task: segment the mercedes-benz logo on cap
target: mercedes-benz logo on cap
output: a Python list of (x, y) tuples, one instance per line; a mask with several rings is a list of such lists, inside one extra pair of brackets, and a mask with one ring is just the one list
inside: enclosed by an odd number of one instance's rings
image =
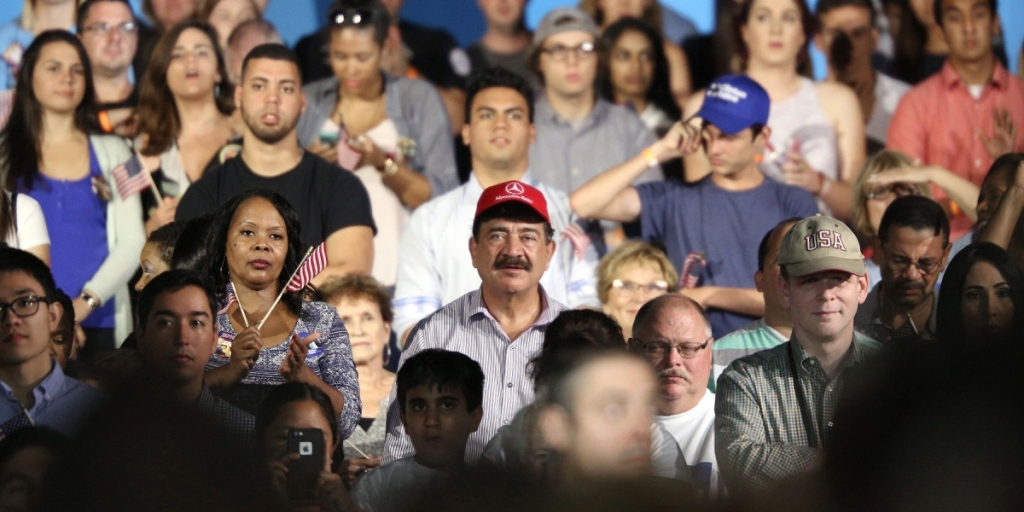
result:
[(525, 190), (521, 184), (517, 182), (513, 182), (506, 186), (506, 193), (518, 195), (522, 195), (525, 191)]

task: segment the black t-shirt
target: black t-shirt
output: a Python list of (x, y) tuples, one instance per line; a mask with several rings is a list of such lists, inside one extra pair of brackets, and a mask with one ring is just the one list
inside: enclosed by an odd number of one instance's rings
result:
[(368, 226), (376, 232), (368, 195), (361, 181), (351, 173), (310, 153), (306, 152), (295, 168), (279, 176), (273, 177), (262, 177), (253, 173), (240, 156), (232, 159), (204, 174), (198, 181), (191, 185), (181, 199), (176, 211), (176, 221), (187, 221), (214, 210), (235, 196), (245, 191), (264, 188), (272, 190), (287, 199), (299, 215), (303, 241), (306, 245), (313, 246), (319, 245), (335, 232), (350, 226)]

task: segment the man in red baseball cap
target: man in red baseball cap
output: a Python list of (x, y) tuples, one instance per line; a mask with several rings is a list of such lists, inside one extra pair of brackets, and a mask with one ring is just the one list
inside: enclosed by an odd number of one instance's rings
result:
[[(488, 442), (502, 425), (507, 425), (518, 410), (534, 400), (533, 382), (528, 373), (529, 361), (540, 351), (547, 325), (567, 307), (551, 299), (539, 283), (555, 252), (556, 245), (544, 193), (522, 181), (507, 181), (486, 188), (477, 203), (469, 246), (473, 264), (481, 278), (481, 287), (453, 301), (419, 322), (409, 336), (399, 367), (410, 357), (426, 349), (437, 348), (464, 353), (480, 364), (484, 372), (484, 413), (479, 428), (468, 438), (466, 462), (474, 465)], [(413, 447), (396, 415), (390, 413), (383, 457), (385, 463), (412, 455)]]

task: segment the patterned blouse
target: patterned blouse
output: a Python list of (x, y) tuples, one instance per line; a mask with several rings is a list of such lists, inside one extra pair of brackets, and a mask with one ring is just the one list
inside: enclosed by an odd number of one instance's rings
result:
[[(326, 303), (303, 301), (301, 312), (292, 334), (297, 334), (301, 337), (317, 332), (321, 334), (320, 338), (311, 344), (305, 363), (324, 381), (340, 391), (344, 397), (344, 406), (338, 417), (338, 428), (341, 439), (347, 439), (356, 427), (362, 408), (357, 377), (347, 330), (334, 308)], [(244, 379), (224, 392), (221, 398), (254, 415), (259, 405), (274, 386), (285, 383), (278, 370), (287, 355), (291, 340), (264, 349), (259, 354), (256, 364)], [(237, 337), (226, 310), (228, 303), (226, 299), (219, 305), (217, 350), (206, 365), (207, 371), (226, 365), (230, 361), (231, 341)]]
[(350, 443), (367, 455), (372, 455), (381, 456), (383, 453), (384, 441), (386, 433), (388, 408), (390, 404), (390, 397), (386, 396), (379, 401), (380, 408), (378, 414), (367, 430), (363, 430), (362, 426), (358, 426), (344, 445), (344, 453), (346, 459), (364, 458), (363, 456), (349, 445)]

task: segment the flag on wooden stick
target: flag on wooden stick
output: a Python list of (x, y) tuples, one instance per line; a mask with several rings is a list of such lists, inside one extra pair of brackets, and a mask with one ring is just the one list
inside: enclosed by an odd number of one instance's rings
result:
[(149, 187), (150, 187), (151, 179), (149, 173), (147, 172), (138, 155), (133, 155), (129, 160), (114, 168), (112, 172), (118, 192), (122, 200), (126, 200), (129, 197)]
[(304, 259), (300, 264), (288, 283), (286, 289), (290, 292), (296, 292), (300, 291), (317, 275), (328, 265), (325, 243), (321, 243), (320, 245), (308, 252)]

